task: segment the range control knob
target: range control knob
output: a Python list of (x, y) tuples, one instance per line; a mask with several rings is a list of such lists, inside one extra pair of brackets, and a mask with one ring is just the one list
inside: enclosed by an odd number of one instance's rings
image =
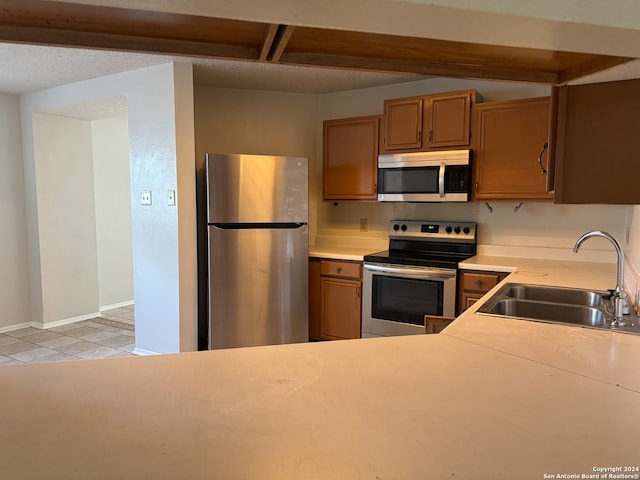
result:
[(460, 227), (456, 226), (454, 229), (454, 232), (457, 234), (459, 234), (461, 230)]
[(398, 231), (400, 227), (399, 226), (398, 224), (394, 224), (393, 226), (393, 230), (396, 231)]
[(447, 226), (445, 229), (446, 233), (449, 234), (452, 232), (452, 228), (451, 226)]
[(470, 232), (470, 231), (469, 227), (464, 227), (463, 229), (463, 233), (465, 234), (469, 234)]
[(407, 225), (403, 224), (401, 227), (401, 229), (404, 233), (407, 229)]

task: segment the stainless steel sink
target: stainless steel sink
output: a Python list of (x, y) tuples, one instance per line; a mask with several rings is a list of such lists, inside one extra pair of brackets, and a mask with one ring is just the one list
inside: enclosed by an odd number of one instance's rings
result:
[(587, 306), (591, 307), (603, 305), (603, 298), (604, 292), (598, 292), (583, 290), (558, 287), (552, 287), (532, 285), (523, 285), (511, 286), (506, 292), (505, 296), (518, 299), (567, 304)]
[(595, 327), (607, 327), (605, 314), (600, 310), (590, 307), (586, 307), (567, 304), (550, 303), (535, 301), (523, 301), (509, 298), (498, 300), (489, 312), (504, 316), (539, 320), (543, 321)]
[(640, 334), (640, 328), (637, 317), (633, 312), (624, 318), (632, 325), (621, 327), (611, 327), (613, 317), (608, 292), (593, 291), (560, 287), (507, 283), (502, 287), (478, 309), (477, 313), (515, 319), (526, 320), (603, 329), (609, 329), (622, 332)]

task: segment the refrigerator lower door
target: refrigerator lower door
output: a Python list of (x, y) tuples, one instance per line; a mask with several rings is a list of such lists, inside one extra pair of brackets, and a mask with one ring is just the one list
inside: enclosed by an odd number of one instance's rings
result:
[(209, 298), (210, 348), (215, 349), (303, 342), (308, 342), (308, 226), (304, 224), (298, 228), (222, 229), (209, 225), (209, 274), (210, 294)]

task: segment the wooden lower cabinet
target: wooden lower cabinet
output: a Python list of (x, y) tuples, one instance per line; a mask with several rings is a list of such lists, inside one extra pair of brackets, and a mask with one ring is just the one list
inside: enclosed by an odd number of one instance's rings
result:
[(508, 273), (501, 272), (479, 271), (468, 271), (460, 270), (458, 277), (459, 281), (458, 286), (458, 314), (460, 314), (480, 299), (490, 290), (506, 277)]
[(310, 291), (309, 320), (310, 340), (331, 340), (360, 338), (361, 320), (362, 263), (356, 262), (333, 260), (324, 260), (311, 258), (309, 266), (310, 279), (309, 284)]
[(425, 334), (435, 334), (439, 333), (451, 323), (456, 319), (452, 317), (435, 316), (425, 315), (424, 319), (425, 321)]
[(320, 259), (310, 258), (308, 271), (309, 273), (309, 280), (308, 284), (309, 292), (309, 336), (311, 340), (318, 340), (322, 339), (321, 328), (321, 263)]

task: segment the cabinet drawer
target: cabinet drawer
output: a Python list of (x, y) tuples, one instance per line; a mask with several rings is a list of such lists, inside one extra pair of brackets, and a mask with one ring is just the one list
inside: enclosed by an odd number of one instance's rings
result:
[(462, 277), (462, 289), (466, 291), (474, 291), (487, 292), (497, 284), (500, 280), (499, 274), (493, 274), (477, 273), (479, 274), (471, 273), (464, 273)]
[(359, 279), (361, 278), (362, 264), (355, 262), (337, 261), (327, 260), (323, 260), (321, 263), (321, 275), (330, 276)]

